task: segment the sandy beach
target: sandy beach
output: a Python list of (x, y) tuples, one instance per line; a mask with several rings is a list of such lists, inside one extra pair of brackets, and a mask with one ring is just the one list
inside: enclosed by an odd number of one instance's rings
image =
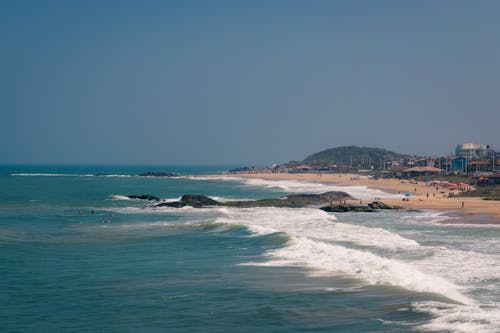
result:
[(448, 197), (450, 192), (458, 193), (459, 192), (443, 188), (439, 188), (428, 186), (423, 182), (409, 182), (408, 180), (390, 179), (377, 179), (351, 174), (312, 174), (308, 173), (300, 174), (278, 173), (241, 173), (237, 174), (226, 174), (229, 176), (275, 180), (292, 180), (340, 184), (338, 185), (365, 186), (371, 188), (383, 190), (393, 193), (412, 194), (407, 201), (403, 201), (401, 197), (381, 200), (387, 204), (400, 206), (409, 209), (454, 211), (454, 215), (460, 218), (461, 221), (470, 221), (474, 223), (500, 223), (500, 202), (497, 201), (485, 200), (475, 197)]

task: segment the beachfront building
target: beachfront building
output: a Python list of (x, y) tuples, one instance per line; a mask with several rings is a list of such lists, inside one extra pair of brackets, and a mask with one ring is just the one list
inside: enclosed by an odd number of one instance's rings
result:
[(421, 176), (429, 177), (430, 176), (442, 174), (443, 170), (432, 166), (428, 166), (422, 167), (418, 166), (420, 167), (415, 167), (406, 169), (402, 171), (402, 176), (405, 178), (409, 178)]
[(485, 157), (488, 155), (488, 151), (490, 151), (490, 149), (489, 145), (478, 144), (472, 143), (462, 143), (457, 146), (455, 151), (455, 155), (458, 157), (464, 157), (470, 159), (476, 158)]
[(450, 157), (443, 157), (439, 159), (438, 158), (438, 162), (437, 166), (441, 169), (446, 173), (466, 173), (468, 169), (468, 159), (464, 157), (456, 157), (452, 156)]
[(451, 160), (451, 165), (449, 171), (452, 172), (467, 172), (468, 168), (468, 159), (464, 157), (458, 157)]
[(436, 168), (432, 166), (419, 166), (417, 167), (407, 168), (401, 172), (403, 178), (408, 178), (422, 176), (426, 176), (426, 177), (440, 174), (444, 171), (442, 169)]

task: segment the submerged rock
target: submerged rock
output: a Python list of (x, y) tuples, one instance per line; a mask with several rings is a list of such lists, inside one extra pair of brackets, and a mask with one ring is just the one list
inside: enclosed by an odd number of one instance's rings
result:
[(161, 199), (155, 196), (146, 194), (141, 194), (143, 195), (128, 195), (127, 197), (131, 199), (138, 199), (152, 201), (158, 201)]

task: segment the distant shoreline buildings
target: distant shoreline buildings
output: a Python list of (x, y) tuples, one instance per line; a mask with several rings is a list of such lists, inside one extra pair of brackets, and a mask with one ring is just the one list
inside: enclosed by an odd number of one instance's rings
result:
[(494, 172), (500, 169), (500, 152), (495, 152), (490, 145), (471, 143), (464, 143), (457, 145), (455, 151), (455, 156), (450, 159), (449, 170), (444, 169), (449, 172), (458, 172), (466, 174), (484, 172)]
[[(333, 148), (314, 154), (300, 162), (293, 161), (263, 169), (249, 168), (248, 167), (231, 170), (233, 172), (251, 173), (255, 172), (292, 173), (315, 173), (352, 172), (370, 174), (383, 177), (410, 178), (417, 177), (427, 177), (443, 175), (458, 175), (484, 179), (493, 184), (500, 183), (500, 151), (496, 152), (489, 144), (461, 143), (456, 146), (454, 155), (438, 157), (402, 155), (379, 148), (373, 148), (350, 146)], [(313, 159), (314, 156), (322, 156), (322, 158)]]

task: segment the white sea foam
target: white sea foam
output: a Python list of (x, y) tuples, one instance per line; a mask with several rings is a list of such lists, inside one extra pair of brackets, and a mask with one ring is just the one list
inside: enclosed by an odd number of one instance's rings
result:
[(466, 304), (475, 304), (472, 300), (462, 294), (460, 287), (438, 276), (424, 273), (417, 269), (413, 265), (399, 261), (378, 256), (370, 252), (352, 249), (319, 241), (312, 240), (305, 237), (293, 237), (286, 247), (271, 251), (266, 254), (272, 259), (264, 263), (258, 263), (254, 265), (275, 266), (303, 266), (313, 269), (316, 275), (345, 274), (359, 278), (373, 284), (400, 286), (407, 289), (419, 292), (429, 292), (443, 295), (453, 300)]
[[(443, 247), (433, 247), (431, 255), (415, 262), (416, 266), (431, 272), (438, 273), (448, 279), (465, 286), (472, 287), (479, 286), (483, 288), (490, 284), (496, 284), (500, 279), (500, 256), (495, 254), (490, 254), (480, 253), (473, 251), (466, 251), (450, 249)], [(500, 297), (500, 291), (495, 288), (492, 296)]]
[(365, 186), (343, 186), (339, 185), (315, 182), (288, 180), (270, 180), (254, 178), (231, 177), (215, 175), (216, 176), (193, 176), (189, 179), (202, 180), (218, 180), (238, 182), (242, 183), (242, 185), (250, 187), (260, 187), (281, 192), (296, 193), (322, 193), (330, 191), (343, 191), (348, 193), (352, 196), (359, 199), (374, 199), (375, 197), (386, 198), (397, 198), (402, 197), (401, 194), (393, 194), (381, 190), (369, 188)]
[(245, 178), (239, 177), (232, 177), (220, 175), (190, 175), (182, 177), (184, 178), (194, 180), (214, 180), (233, 181), (240, 181), (245, 180)]
[(116, 194), (117, 195), (111, 195), (110, 198), (112, 200), (131, 200), (128, 196)]
[(405, 219), (410, 222), (425, 223), (437, 223), (442, 221), (451, 219), (452, 217), (448, 216), (449, 212), (445, 211), (428, 210), (424, 210), (426, 211), (419, 212), (413, 215), (405, 215), (401, 217), (401, 218)]
[(132, 175), (120, 174), (74, 174), (54, 173), (14, 173), (9, 175), (13, 176), (34, 177), (133, 177)]
[(270, 189), (274, 189), (286, 192), (297, 193), (322, 193), (330, 191), (343, 191), (348, 193), (354, 197), (360, 199), (374, 199), (375, 197), (386, 198), (400, 197), (402, 195), (394, 194), (375, 189), (371, 189), (365, 186), (344, 186), (313, 182), (289, 180), (274, 180), (252, 179), (245, 179), (244, 183), (246, 186), (259, 187), (264, 187)]
[(224, 208), (220, 209), (224, 216), (218, 218), (218, 221), (229, 223), (237, 223), (245, 225), (250, 228), (253, 232), (261, 233), (261, 230), (272, 230), (272, 232), (285, 232), (291, 236), (303, 236), (314, 239), (332, 242), (347, 242), (369, 247), (377, 247), (385, 249), (402, 249), (413, 248), (419, 246), (418, 242), (397, 235), (381, 228), (374, 228), (337, 222), (335, 215), (330, 214), (318, 209), (308, 208), (274, 208), (269, 208), (234, 209)]
[[(414, 310), (429, 313), (434, 317), (417, 329), (433, 332), (439, 331), (462, 332), (500, 332), (498, 304), (499, 293), (496, 286), (500, 278), (500, 258), (496, 255), (483, 254), (472, 251), (453, 250), (445, 246), (422, 246), (417, 242), (381, 228), (374, 228), (338, 222), (333, 215), (314, 209), (305, 208), (301, 209), (271, 208), (247, 209), (219, 208), (219, 212), (223, 214), (216, 222), (239, 224), (247, 226), (253, 232), (260, 235), (283, 231), (291, 237), (284, 247), (267, 252), (268, 261), (243, 263), (246, 265), (271, 266), (299, 266), (309, 268), (312, 275), (345, 275), (358, 278), (368, 284), (391, 285), (418, 292), (428, 292), (442, 295), (461, 304), (430, 302), (422, 302), (414, 304)], [(442, 216), (434, 211), (421, 214), (423, 220), (439, 218)], [(364, 248), (351, 248), (349, 243), (364, 246)], [(402, 260), (400, 254), (413, 259)], [(379, 248), (383, 249), (384, 256), (380, 254)]]
[[(494, 222), (490, 223), (467, 223), (466, 224), (467, 220), (463, 220), (460, 216), (453, 216), (453, 211), (445, 211), (428, 210), (424, 210), (418, 212), (413, 215), (405, 215), (400, 217), (408, 222), (416, 224), (423, 224), (435, 225), (444, 228), (477, 228), (500, 229), (500, 225)], [(443, 221), (450, 221), (450, 223), (443, 223)]]
[(221, 202), (228, 202), (245, 201), (251, 201), (255, 199), (243, 198), (226, 197), (220, 196), (210, 196), (211, 199)]
[(479, 333), (496, 333), (500, 332), (500, 310), (497, 308), (483, 308), (472, 305), (460, 305), (448, 304), (437, 302), (420, 302), (413, 304), (415, 310), (431, 314), (434, 317), (428, 322), (419, 326), (418, 328), (425, 331), (434, 332)]
[(161, 199), (160, 202), (166, 202), (164, 203), (173, 202), (180, 201), (182, 197), (180, 195), (179, 197), (173, 198), (169, 198)]

